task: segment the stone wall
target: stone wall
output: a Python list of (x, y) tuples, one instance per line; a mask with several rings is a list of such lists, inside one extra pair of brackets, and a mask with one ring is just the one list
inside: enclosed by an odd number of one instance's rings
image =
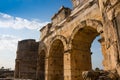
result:
[(16, 59), (15, 74), (15, 78), (24, 79), (35, 79), (36, 77), (36, 71), (37, 61), (38, 51), (38, 47), (39, 43), (37, 42), (34, 41), (36, 40), (29, 39), (27, 40), (23, 40), (18, 42), (17, 56)]
[[(101, 45), (103, 58), (103, 62), (104, 70), (107, 71), (113, 71), (120, 76), (120, 22), (120, 1), (118, 0), (72, 0), (73, 4), (73, 10), (70, 9), (65, 7), (60, 8), (60, 9), (52, 18), (52, 22), (43, 27), (40, 31), (42, 34), (41, 33), (41, 38), (39, 44), (38, 54), (37, 61), (37, 67), (36, 76), (37, 80), (83, 80), (82, 76), (82, 72), (92, 70), (91, 53), (91, 45), (94, 39), (98, 36), (102, 37), (99, 41)], [(27, 49), (25, 48), (27, 47), (20, 47), (17, 52), (16, 67), (16, 76), (21, 76), (20, 71), (21, 67), (25, 72), (28, 68), (22, 67), (17, 65), (23, 63), (21, 57), (24, 59), (26, 56), (27, 59), (28, 54), (24, 55), (25, 57), (23, 58), (21, 54), (27, 52), (31, 51), (31, 48)], [(26, 64), (33, 65), (33, 63), (29, 64), (30, 59)], [(30, 61), (33, 61), (37, 58), (33, 58), (35, 59)], [(23, 52), (20, 50), (24, 49)], [(38, 48), (37, 46), (36, 49)], [(36, 53), (37, 55), (37, 50)], [(28, 70), (31, 71), (33, 70)]]
[[(55, 80), (59, 78), (57, 77), (60, 77), (59, 80), (83, 80), (82, 75), (82, 71), (92, 70), (91, 56), (91, 49), (90, 51), (91, 45), (92, 43), (95, 38), (100, 35), (101, 39), (99, 41), (101, 44), (102, 52), (103, 58), (104, 56), (103, 62), (104, 70), (117, 70), (118, 74), (120, 73), (119, 66), (119, 50), (120, 52), (119, 45), (119, 20), (120, 22), (119, 15), (120, 5), (119, 1), (107, 0), (72, 0), (73, 4), (73, 10), (72, 10), (70, 15), (68, 15), (65, 19), (58, 23), (57, 22), (57, 26), (54, 26), (54, 22), (58, 20), (56, 20), (51, 23), (50, 22), (51, 26), (49, 29), (49, 33), (41, 37), (41, 40), (45, 47), (46, 47), (45, 60), (45, 80)], [(60, 70), (62, 70), (61, 73), (58, 73), (56, 68), (58, 68)], [(41, 32), (45, 31), (43, 30), (48, 26), (44, 26), (44, 27), (41, 31)], [(54, 63), (59, 63), (59, 65), (64, 65), (60, 67), (56, 64)], [(56, 57), (59, 55), (59, 56), (64, 55), (60, 58)], [(62, 45), (63, 45), (63, 49), (59, 46)], [(60, 15), (64, 15), (64, 13), (60, 14)], [(57, 44), (57, 41), (60, 41), (60, 43), (58, 42)], [(54, 55), (59, 54), (56, 56)], [(57, 15), (58, 17), (59, 15), (59, 14)], [(41, 45), (40, 49), (42, 47)], [(112, 13), (115, 12), (114, 14)], [(63, 62), (58, 62), (61, 61)]]

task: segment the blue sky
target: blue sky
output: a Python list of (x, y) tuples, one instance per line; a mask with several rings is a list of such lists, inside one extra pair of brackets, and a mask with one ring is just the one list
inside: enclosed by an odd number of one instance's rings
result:
[[(39, 29), (46, 24), (51, 21), (51, 17), (57, 12), (62, 5), (64, 5), (66, 7), (72, 8), (72, 5), (70, 0), (0, 0), (0, 43), (1, 41), (0, 48), (0, 67), (3, 66), (7, 68), (11, 68), (14, 69), (14, 67), (15, 63), (14, 63), (16, 55), (17, 42), (20, 40), (25, 39), (34, 39), (39, 40), (40, 36), (40, 34)], [(98, 50), (95, 53), (99, 52), (100, 54), (100, 49), (94, 49), (95, 48), (101, 45), (95, 41), (95, 44), (93, 45), (93, 50)], [(99, 58), (97, 62), (93, 62), (95, 63), (94, 66), (98, 66), (99, 68), (99, 64), (95, 64), (99, 62), (100, 62)], [(95, 60), (94, 60), (98, 55), (98, 54), (94, 56), (93, 55), (93, 61), (97, 61)]]

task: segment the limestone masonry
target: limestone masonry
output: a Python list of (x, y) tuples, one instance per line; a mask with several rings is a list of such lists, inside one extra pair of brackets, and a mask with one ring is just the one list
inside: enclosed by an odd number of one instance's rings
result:
[[(73, 8), (72, 10), (63, 6), (62, 6), (56, 14), (52, 17), (51, 22), (45, 26), (40, 30), (41, 34), (41, 38), (39, 42), (40, 43), (33, 41), (35, 40), (24, 40), (19, 42), (18, 45), (17, 56), (16, 60), (15, 73), (15, 78), (27, 79), (40, 80), (83, 80), (87, 80), (83, 77), (86, 77), (81, 73), (87, 74), (83, 71), (88, 71), (92, 70), (91, 55), (91, 45), (94, 39), (98, 36), (102, 37), (99, 40), (102, 50), (102, 54), (104, 58), (103, 61), (104, 71), (103, 71), (106, 75), (112, 75), (109, 80), (117, 80), (120, 76), (120, 0), (72, 0)], [(117, 77), (115, 76), (118, 75), (117, 78), (113, 78), (113, 76)], [(113, 73), (109, 74), (109, 71)], [(108, 74), (107, 73), (106, 71), (108, 71)], [(86, 78), (88, 77), (87, 75)]]
[(38, 50), (39, 43), (37, 42), (34, 41), (36, 40), (30, 39), (28, 40), (19, 41), (18, 44), (17, 55), (16, 59), (15, 72), (15, 76), (16, 78), (27, 79), (36, 79), (36, 65), (37, 67), (36, 63), (37, 65)]

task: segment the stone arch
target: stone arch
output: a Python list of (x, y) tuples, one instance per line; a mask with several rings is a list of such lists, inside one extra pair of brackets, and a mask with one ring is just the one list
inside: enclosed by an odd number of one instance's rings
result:
[(92, 69), (91, 60), (91, 52), (90, 47), (91, 49), (91, 44), (96, 37), (96, 36), (100, 35), (103, 31), (102, 30), (102, 23), (100, 21), (94, 20), (85, 20), (87, 21), (82, 21), (81, 24), (74, 29), (71, 36), (69, 46), (70, 44), (69, 48), (71, 49), (71, 70), (72, 80), (83, 80), (81, 75), (82, 73), (82, 71), (90, 70)]
[[(55, 40), (61, 40), (63, 44), (65, 52), (67, 50), (68, 46), (68, 42), (66, 38), (64, 36), (60, 35), (57, 35), (53, 37), (50, 42), (50, 45), (52, 45)], [(50, 49), (50, 48), (49, 47), (49, 49)]]
[[(97, 30), (98, 33), (102, 33), (103, 31), (103, 26), (102, 22), (98, 20), (89, 19), (87, 20), (81, 21), (81, 22), (72, 32), (70, 39), (71, 41), (73, 39), (75, 35), (79, 30), (84, 28), (88, 26), (96, 30)], [(71, 42), (70, 41), (70, 43), (71, 43)]]
[(61, 37), (57, 37), (55, 40), (54, 38), (50, 47), (48, 61), (48, 80), (64, 80), (64, 48), (65, 50), (64, 46), (65, 46), (63, 41), (62, 41), (59, 39), (57, 39)]
[(37, 61), (37, 65), (36, 78), (38, 80), (45, 80), (45, 61), (47, 50), (46, 45), (41, 41), (39, 44), (39, 48)]

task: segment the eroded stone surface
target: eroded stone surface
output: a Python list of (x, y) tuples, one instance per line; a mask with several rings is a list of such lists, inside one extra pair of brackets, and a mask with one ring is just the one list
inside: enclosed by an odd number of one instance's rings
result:
[(87, 71), (83, 71), (82, 74), (84, 80), (119, 80), (120, 79), (116, 71), (116, 70), (107, 71), (99, 70), (95, 71), (97, 70), (91, 70)]
[(63, 7), (53, 16), (52, 21), (52, 22), (43, 27), (40, 31), (42, 32), (41, 37), (39, 45), (38, 55), (37, 68), (36, 74), (38, 80), (83, 80), (82, 73), (84, 71), (88, 71), (92, 69), (91, 56), (91, 45), (94, 39), (98, 36), (102, 37), (99, 41), (101, 44), (102, 52), (103, 58), (104, 56), (103, 62), (104, 70), (106, 71), (110, 71), (115, 70), (118, 75), (120, 76), (120, 4), (119, 0), (72, 0), (74, 9), (72, 10), (68, 8)]
[(38, 42), (34, 42), (36, 41), (31, 39), (29, 40), (23, 40), (18, 42), (18, 47), (16, 60), (15, 73), (15, 78), (24, 79), (34, 79), (32, 80), (36, 79), (36, 68), (38, 52), (38, 47), (39, 43)]

